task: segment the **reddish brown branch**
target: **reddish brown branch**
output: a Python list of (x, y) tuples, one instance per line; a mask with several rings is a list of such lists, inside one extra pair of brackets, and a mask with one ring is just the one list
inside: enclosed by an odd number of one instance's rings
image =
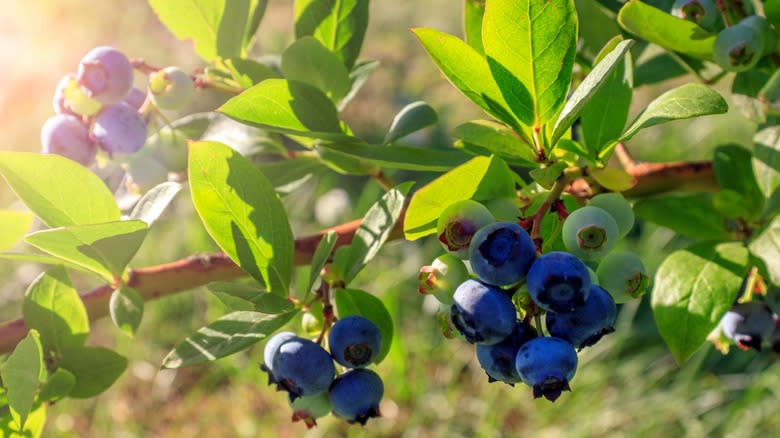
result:
[[(146, 301), (202, 286), (215, 281), (228, 281), (247, 275), (244, 271), (233, 263), (226, 255), (218, 253), (191, 257), (160, 265), (136, 269), (131, 272), (128, 283), (137, 290)], [(669, 191), (708, 191), (717, 190), (711, 162), (688, 163), (680, 162), (635, 164), (626, 170), (638, 180), (637, 185), (624, 194), (634, 197)], [(294, 265), (299, 266), (309, 264), (312, 256), (323, 234), (330, 230), (338, 232), (337, 247), (348, 244), (361, 224), (360, 219), (328, 229), (323, 230), (317, 234), (296, 239), (295, 246)], [(112, 289), (106, 285), (83, 294), (82, 298), (91, 320), (102, 318), (108, 314), (108, 303)], [(22, 319), (0, 323), (0, 354), (10, 352), (28, 331)], [(388, 239), (402, 238), (403, 214)], [(587, 183), (582, 180), (577, 180), (569, 186), (569, 192), (578, 187), (587, 189)]]

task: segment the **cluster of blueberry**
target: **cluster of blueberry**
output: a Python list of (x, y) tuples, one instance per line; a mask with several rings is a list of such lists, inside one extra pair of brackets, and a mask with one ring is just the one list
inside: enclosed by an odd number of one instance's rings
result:
[[(377, 326), (366, 318), (354, 315), (340, 319), (331, 326), (328, 338), (329, 354), (319, 343), (300, 337), (289, 331), (279, 333), (270, 338), (264, 349), (264, 363), (260, 368), (269, 374), (269, 384), (276, 384), (278, 389), (288, 393), (293, 411), (292, 421), (302, 420), (310, 427), (316, 426), (316, 419), (332, 413), (350, 423), (365, 424), (369, 418), (379, 416), (379, 404), (383, 396), (384, 388), (382, 380), (375, 372), (365, 368), (376, 360), (382, 346), (382, 335)], [(334, 361), (348, 370), (337, 376)]]
[(89, 167), (94, 162), (99, 149), (111, 154), (130, 154), (139, 151), (145, 144), (147, 137), (147, 121), (144, 116), (152, 105), (164, 109), (178, 109), (188, 103), (194, 91), (193, 81), (187, 73), (175, 67), (170, 67), (151, 73), (148, 78), (148, 93), (134, 87), (134, 69), (130, 60), (120, 51), (112, 47), (102, 46), (91, 50), (80, 61), (77, 73), (69, 73), (61, 79), (56, 88), (53, 99), (53, 106), (56, 114), (45, 122), (41, 132), (42, 152), (62, 155)]
[[(519, 221), (520, 211), (508, 200), (483, 204), (470, 200), (460, 201), (445, 209), (438, 222), (438, 238), (448, 253), (436, 259), (432, 265), (421, 268), (419, 292), (434, 295), (444, 305), (440, 321), (451, 324), (466, 341), (475, 344), (478, 361), (491, 381), (502, 381), (511, 385), (522, 382), (532, 387), (534, 395), (554, 402), (568, 386), (578, 366), (577, 350), (593, 345), (604, 335), (612, 332), (617, 311), (616, 304), (640, 297), (646, 291), (649, 281), (644, 266), (635, 254), (628, 252), (609, 253), (618, 239), (626, 235), (633, 225), (634, 219), (632, 208), (620, 194), (602, 194), (593, 198), (588, 205), (576, 210), (565, 219), (561, 237), (567, 251), (552, 251), (538, 256), (535, 243)], [(548, 336), (544, 336), (540, 315), (544, 314)], [(593, 265), (600, 259), (596, 272), (585, 264)], [(537, 327), (530, 325), (535, 318)]]
[(776, 33), (766, 18), (755, 14), (755, 7), (751, 1), (744, 1), (740, 4), (747, 16), (737, 22), (725, 27), (723, 17), (719, 10), (715, 0), (676, 0), (671, 10), (672, 15), (686, 20), (693, 21), (706, 30), (718, 32), (713, 49), (713, 59), (725, 70), (738, 72), (748, 70), (756, 66), (761, 58), (772, 53), (775, 49)]

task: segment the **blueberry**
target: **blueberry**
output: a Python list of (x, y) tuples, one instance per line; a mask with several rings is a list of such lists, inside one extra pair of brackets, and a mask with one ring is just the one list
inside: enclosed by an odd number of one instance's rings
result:
[(600, 208), (607, 212), (615, 221), (618, 227), (618, 237), (623, 237), (627, 235), (634, 225), (635, 217), (633, 210), (629, 202), (619, 193), (604, 193), (595, 196), (589, 201), (588, 205)]
[(613, 217), (603, 209), (592, 206), (586, 206), (571, 213), (564, 222), (562, 229), (562, 239), (565, 246), (572, 254), (584, 260), (591, 261), (600, 259), (610, 251), (616, 245), (619, 233), (617, 223)]
[(536, 251), (534, 243), (526, 231), (518, 223), (506, 222), (497, 222), (480, 229), (474, 236), (469, 251), (469, 261), (474, 272), (483, 282), (497, 286), (510, 285), (518, 282), (525, 277), (536, 256)]
[(127, 95), (122, 101), (137, 111), (141, 109), (146, 99), (146, 93), (138, 88), (133, 87)]
[(284, 332), (280, 332), (271, 337), (266, 344), (264, 348), (264, 364), (260, 365), (262, 370), (268, 373), (269, 377), (269, 384), (277, 383), (273, 373), (273, 361), (279, 349), (283, 343), (296, 337), (296, 335), (292, 332), (286, 331)]
[(143, 149), (131, 157), (127, 165), (127, 177), (125, 184), (129, 191), (139, 194), (145, 193), (154, 187), (164, 182), (168, 181), (168, 171), (156, 157), (147, 149)]
[(704, 29), (711, 30), (715, 27), (719, 13), (713, 1), (714, 0), (676, 0), (671, 9), (671, 14), (679, 18), (691, 21), (697, 24)]
[(640, 297), (648, 290), (649, 284), (649, 277), (645, 268), (641, 260), (636, 254), (626, 251), (619, 251), (608, 254), (600, 263), (597, 270), (600, 285), (610, 293), (614, 299), (616, 303), (623, 303)]
[(593, 345), (605, 335), (614, 332), (613, 325), (615, 321), (617, 311), (615, 302), (610, 294), (599, 286), (591, 285), (588, 297), (583, 305), (576, 307), (573, 311), (566, 313), (548, 313), (546, 317), (546, 326), (551, 336), (563, 339), (569, 342), (578, 349)]
[(146, 145), (160, 162), (171, 172), (182, 172), (186, 170), (188, 157), (187, 152), (187, 143), (188, 137), (183, 131), (165, 126), (148, 138)]
[(292, 422), (303, 421), (309, 429), (317, 425), (316, 420), (329, 414), (332, 408), (330, 402), (328, 392), (324, 392), (315, 396), (310, 396), (300, 397), (291, 402), (291, 407), (293, 411), (292, 416)]
[(573, 346), (565, 340), (553, 337), (538, 337), (529, 341), (520, 348), (517, 354), (515, 363), (518, 374), (524, 383), (532, 387), (535, 398), (544, 397), (551, 401), (555, 401), (563, 391), (570, 390), (570, 381), (575, 375), (578, 363), (577, 355)]
[(741, 22), (733, 26), (728, 27), (719, 32), (716, 38), (713, 48), (713, 58), (722, 68), (728, 71), (740, 72), (751, 69), (757, 64), (767, 47), (765, 47), (767, 38), (762, 35), (762, 31), (755, 26), (746, 25)]
[(111, 47), (103, 46), (91, 50), (80, 61), (77, 78), (80, 86), (88, 96), (104, 104), (112, 104), (120, 102), (131, 90), (133, 83), (133, 68), (127, 57), (120, 51)]
[(124, 103), (117, 103), (103, 108), (96, 116), (92, 129), (92, 133), (98, 144), (102, 149), (110, 153), (117, 153), (128, 154), (136, 152), (142, 148), (146, 140), (146, 123), (139, 113), (133, 108)]
[(442, 212), (437, 221), (437, 233), (438, 239), (445, 250), (459, 258), (464, 259), (468, 258), (470, 244), (473, 236), (479, 229), (493, 222), (494, 218), (490, 212), (484, 205), (472, 200), (462, 200), (451, 205)]
[(150, 98), (159, 108), (163, 109), (174, 110), (179, 109), (188, 104), (194, 93), (195, 88), (192, 80), (188, 74), (177, 67), (167, 67), (159, 71), (149, 75), (149, 84)]
[(423, 266), (420, 270), (418, 291), (422, 294), (433, 294), (442, 304), (451, 304), (453, 295), (456, 287), (469, 278), (469, 273), (463, 261), (451, 254), (444, 254), (434, 260), (430, 266)]
[(337, 363), (349, 368), (356, 368), (365, 367), (375, 360), (382, 347), (382, 336), (378, 327), (370, 320), (362, 316), (352, 315), (338, 320), (331, 328), (328, 339), (329, 348), (334, 359)]
[(489, 382), (502, 381), (511, 385), (521, 381), (520, 377), (515, 366), (515, 361), (519, 348), (533, 338), (537, 337), (537, 333), (535, 329), (527, 323), (519, 320), (515, 324), (513, 331), (507, 338), (496, 344), (490, 345), (478, 344), (476, 348), (477, 357), (481, 366), (488, 376)]
[(739, 348), (746, 350), (753, 348), (758, 351), (761, 351), (761, 345), (763, 340), (769, 339), (775, 328), (775, 319), (773, 313), (769, 307), (763, 302), (752, 301), (746, 303), (736, 304), (723, 316), (720, 322), (720, 326), (722, 331), (725, 336), (735, 342)]
[(458, 287), (453, 297), (453, 303), (451, 307), (451, 319), (455, 327), (465, 338), (469, 343), (493, 344), (498, 343), (511, 334), (516, 318), (516, 310), (509, 296), (498, 288), (473, 280), (467, 280)]
[(78, 117), (66, 114), (58, 114), (48, 119), (43, 126), (41, 132), (42, 153), (47, 154), (51, 153), (64, 156), (85, 166), (89, 166), (94, 160), (97, 152), (97, 148), (95, 144), (90, 138), (88, 129)]
[(380, 416), (379, 405), (384, 393), (384, 386), (380, 377), (373, 371), (366, 369), (353, 369), (343, 374), (333, 381), (329, 391), (329, 398), (334, 414), (350, 423), (358, 422), (363, 425), (371, 418)]
[(292, 402), (299, 396), (311, 396), (320, 394), (327, 391), (333, 381), (336, 370), (331, 356), (319, 345), (306, 339), (295, 337), (282, 343), (273, 358), (271, 368), (279, 389), (287, 391)]
[(528, 271), (527, 282), (529, 293), (535, 304), (545, 310), (555, 312), (568, 312), (573, 310), (578, 306), (583, 305), (588, 296), (591, 284), (589, 271), (581, 261), (569, 253), (553, 251), (546, 254), (536, 260)]

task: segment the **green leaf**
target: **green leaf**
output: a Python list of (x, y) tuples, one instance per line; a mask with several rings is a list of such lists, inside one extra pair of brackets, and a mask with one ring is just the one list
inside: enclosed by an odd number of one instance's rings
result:
[(438, 117), (434, 109), (429, 105), (422, 101), (417, 101), (406, 106), (395, 116), (387, 133), (382, 144), (389, 144), (412, 133), (437, 123)]
[(350, 82), (351, 82), (350, 89), (346, 96), (341, 101), (337, 106), (338, 111), (342, 111), (346, 106), (357, 94), (365, 84), (371, 74), (379, 65), (379, 61), (361, 60), (356, 63), (349, 74)]
[(249, 20), (247, 22), (247, 27), (244, 36), (243, 47), (246, 49), (250, 44), (265, 14), (267, 8), (268, 0), (250, 0)]
[(328, 140), (349, 142), (355, 140), (342, 131), (336, 108), (333, 103), (322, 91), (306, 83), (276, 79), (268, 79), (232, 98), (220, 107), (218, 111), (239, 122), (266, 129), (270, 131)]
[[(626, 40), (618, 43), (613, 50), (608, 53), (583, 80), (575, 91), (574, 91), (559, 115), (554, 127), (551, 143), (554, 145), (572, 125), (574, 121), (578, 118), (581, 112), (588, 103), (604, 85), (608, 83), (612, 74), (620, 66), (625, 65), (624, 57), (628, 54), (628, 51), (635, 42), (632, 40)], [(610, 89), (610, 93), (615, 91)]]
[[(756, 217), (761, 213), (764, 203), (764, 196), (756, 181), (751, 161), (751, 152), (739, 145), (726, 145), (715, 148), (713, 163), (716, 179), (722, 191), (734, 191), (738, 196), (735, 200), (739, 205), (739, 209), (746, 211), (749, 217)], [(734, 203), (729, 203), (731, 208), (735, 207)]]
[(21, 253), (10, 252), (8, 253), (0, 253), (0, 259), (14, 261), (37, 263), (59, 266), (64, 266), (75, 270), (79, 270), (85, 272), (90, 272), (87, 268), (74, 264), (53, 256), (43, 254)]
[(566, 162), (559, 161), (549, 166), (532, 169), (529, 173), (533, 180), (546, 189), (551, 189), (562, 173), (568, 166)]
[(348, 71), (341, 59), (317, 40), (311, 37), (304, 37), (297, 40), (284, 51), (281, 60), (281, 69), (286, 79), (303, 82), (316, 87), (327, 95), (332, 101), (337, 102), (347, 94), (351, 86)]
[(369, 0), (295, 0), (295, 28), (296, 38), (301, 38), (305, 36), (313, 36), (330, 50), (338, 55), (347, 68), (351, 69), (355, 63), (360, 52), (368, 23), (369, 7)]
[(135, 205), (130, 215), (130, 219), (138, 219), (150, 226), (159, 218), (178, 192), (184, 187), (180, 184), (175, 182), (169, 181), (158, 185), (149, 190)]
[[(591, 154), (597, 156), (611, 143), (617, 139), (623, 131), (627, 120), (632, 99), (633, 89), (633, 64), (630, 51), (622, 59), (600, 87), (582, 109), (580, 117), (583, 141)], [(616, 37), (609, 41), (597, 58), (606, 56), (605, 50), (619, 43), (622, 37)]]
[[(377, 152), (382, 153), (373, 149), (369, 149), (355, 145), (342, 145), (326, 143), (317, 145), (314, 148), (318, 158), (325, 166), (338, 173), (348, 175), (374, 175), (380, 170), (378, 166), (372, 162), (360, 158), (357, 154), (367, 155)], [(397, 158), (397, 154), (392, 153), (392, 158)]]
[(565, 100), (571, 80), (577, 41), (577, 16), (573, 0), (560, 0), (553, 2), (546, 0), (490, 0), (486, 5), (483, 26), (483, 43), (492, 74), (513, 111), (522, 121), (532, 116), (534, 126), (539, 127), (555, 117)]
[(453, 136), (461, 140), (455, 144), (455, 148), (462, 148), (471, 152), (487, 156), (494, 154), (513, 164), (536, 167), (536, 154), (532, 146), (522, 140), (510, 129), (503, 124), (487, 120), (475, 120), (457, 126), (453, 132)]
[(188, 338), (167, 355), (162, 364), (163, 368), (177, 368), (196, 365), (211, 361), (239, 352), (264, 339), (288, 323), (297, 312), (295, 311), (274, 315), (248, 311), (239, 311), (228, 314), (202, 328)]
[(19, 342), (0, 370), (0, 376), (5, 387), (9, 407), (20, 416), (19, 428), (23, 429), (27, 418), (32, 409), (35, 395), (40, 385), (39, 376), (44, 366), (42, 349), (38, 335), (35, 330), (31, 330), (24, 339)]
[(758, 132), (753, 139), (754, 143), (752, 163), (757, 182), (765, 197), (769, 198), (780, 186), (780, 127), (776, 126), (769, 126)]
[(359, 315), (368, 319), (378, 326), (382, 335), (382, 347), (375, 361), (378, 365), (386, 356), (392, 343), (394, 330), (392, 319), (383, 302), (378, 298), (362, 290), (350, 289), (340, 289), (335, 291), (335, 298), (338, 315), (341, 318), (352, 315)]
[(618, 15), (618, 22), (622, 28), (642, 39), (656, 44), (671, 51), (682, 53), (699, 59), (712, 60), (712, 51), (716, 35), (703, 29), (691, 21), (680, 19), (666, 12), (636, 0), (627, 2)]
[(327, 262), (330, 255), (338, 239), (338, 235), (334, 230), (330, 230), (323, 235), (312, 257), (310, 265), (310, 272), (306, 290), (307, 293), (312, 290), (321, 271)]
[(477, 157), (453, 169), (418, 190), (411, 199), (404, 221), (404, 232), (406, 240), (415, 240), (435, 232), (438, 218), (445, 208), (458, 201), (468, 199), (479, 201), (501, 198), (510, 198), (516, 196), (513, 174), (504, 161), (495, 157)]
[(120, 211), (111, 193), (103, 182), (90, 170), (75, 162), (58, 155), (20, 152), (0, 152), (0, 171), (12, 189), (31, 211), (50, 227), (88, 224), (118, 220), (120, 216)]
[(465, 0), (464, 9), (464, 30), (466, 42), (478, 52), (484, 56), (484, 48), (482, 42), (482, 27), (485, 9), (485, 0)]
[(772, 25), (776, 29), (780, 28), (780, 0), (764, 0), (763, 3), (764, 13), (766, 17)]
[(189, 39), (193, 41), (196, 53), (206, 61), (213, 61), (219, 58), (241, 57), (245, 46), (245, 34), (254, 24), (247, 24), (250, 17), (250, 0), (149, 0), (150, 5), (160, 20), (178, 39), (185, 40)]
[(732, 305), (737, 295), (748, 265), (748, 252), (740, 243), (719, 243), (704, 242), (673, 253), (665, 259), (656, 273), (652, 297), (652, 307), (658, 329), (679, 364), (685, 361), (704, 343), (707, 336), (717, 325), (722, 317)]
[(12, 411), (11, 414), (6, 416), (0, 415), (0, 437), (5, 438), (41, 438), (46, 419), (46, 404), (39, 402), (29, 414), (25, 423), (25, 427), (20, 431), (18, 425), (19, 419), (17, 414)]
[(86, 268), (111, 282), (122, 276), (127, 265), (140, 247), (148, 231), (147, 224), (139, 220), (128, 220), (89, 225), (63, 227), (41, 231), (28, 235), (24, 241), (50, 254)]
[(323, 173), (328, 169), (317, 157), (299, 156), (294, 159), (289, 159), (268, 163), (264, 163), (258, 166), (260, 170), (271, 182), (278, 193), (283, 195), (291, 193), (311, 178)]
[(50, 374), (45, 384), (43, 385), (39, 394), (39, 399), (41, 402), (46, 401), (54, 401), (62, 399), (69, 395), (76, 383), (76, 377), (70, 372), (63, 368), (58, 368), (57, 370)]
[(132, 338), (141, 323), (144, 311), (144, 301), (140, 294), (132, 287), (122, 286), (112, 292), (109, 304), (109, 310), (111, 318), (115, 325)]
[(33, 217), (30, 213), (24, 211), (4, 210), (0, 210), (0, 236), (0, 251), (6, 250), (16, 245), (28, 231), (32, 225)]
[(249, 88), (267, 79), (276, 78), (280, 77), (277, 71), (266, 65), (250, 59), (232, 58), (224, 61), (225, 65), (230, 72), (233, 79), (244, 89)]
[(58, 365), (73, 374), (76, 380), (75, 385), (68, 395), (72, 398), (91, 398), (101, 393), (107, 389), (119, 378), (126, 368), (128, 363), (127, 359), (119, 354), (109, 349), (101, 347), (84, 347), (66, 351)]
[(340, 271), (346, 284), (352, 281), (360, 270), (375, 256), (390, 234), (402, 212), (407, 194), (413, 184), (412, 182), (403, 183), (384, 194), (366, 213), (350, 244), (339, 248), (334, 257), (334, 268)]
[(209, 290), (217, 296), (222, 302), (233, 310), (255, 310), (270, 314), (277, 314), (286, 313), (294, 310), (294, 305), (286, 298), (260, 290), (257, 286), (243, 283), (231, 282), (213, 282), (208, 285)]
[(189, 178), (193, 202), (208, 233), (229, 257), (257, 280), (265, 283), (271, 292), (285, 296), (289, 288), (294, 252), (294, 240), (284, 207), (270, 182), (252, 163), (227, 146), (217, 142), (194, 142), (190, 144), (189, 161)]
[(713, 205), (713, 195), (708, 193), (695, 193), (670, 196), (664, 195), (639, 200), (634, 206), (634, 211), (637, 216), (646, 220), (671, 229), (676, 232), (699, 240), (726, 240), (731, 237), (726, 228), (725, 221)]
[(597, 183), (608, 190), (620, 192), (628, 190), (635, 186), (637, 181), (634, 177), (621, 168), (608, 167), (610, 168), (597, 169), (590, 172), (590, 174)]
[(689, 83), (666, 92), (651, 102), (619, 139), (625, 141), (631, 138), (641, 129), (675, 120), (687, 119), (700, 116), (726, 113), (728, 109), (728, 104), (718, 93), (701, 84)]
[[(473, 102), (483, 109), (486, 113), (514, 127), (519, 129), (518, 121), (509, 111), (510, 106), (505, 100), (497, 83), (492, 78), (491, 71), (485, 58), (463, 41), (453, 36), (429, 28), (417, 28), (412, 30), (433, 60), (451, 83)], [(520, 121), (529, 126), (533, 119), (531, 112), (525, 113), (518, 114)], [(531, 108), (530, 99), (526, 106)]]
[(89, 332), (89, 318), (83, 303), (78, 293), (72, 285), (67, 273), (63, 267), (54, 267), (38, 276), (30, 285), (25, 294), (22, 309), (25, 324), (28, 328), (36, 330), (40, 335), (41, 342), (45, 351), (59, 353), (65, 350), (81, 347), (86, 340)]
[(780, 260), (780, 216), (777, 217), (751, 242), (749, 247), (752, 254), (764, 261), (768, 271), (770, 281), (780, 287), (780, 263), (777, 262)]
[(393, 145), (389, 146), (365, 145), (350, 145), (323, 143), (318, 149), (325, 149), (350, 156), (371, 164), (385, 168), (441, 172), (448, 170), (467, 161), (471, 157), (457, 151)]

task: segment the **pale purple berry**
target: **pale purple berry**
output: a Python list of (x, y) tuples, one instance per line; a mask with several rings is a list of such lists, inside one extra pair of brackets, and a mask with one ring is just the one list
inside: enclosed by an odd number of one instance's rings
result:
[(42, 153), (47, 154), (56, 154), (64, 156), (73, 160), (85, 166), (90, 165), (94, 160), (97, 152), (97, 148), (95, 144), (90, 138), (88, 129), (77, 116), (65, 114), (58, 114), (48, 119), (43, 126), (41, 132)]
[(101, 148), (110, 153), (120, 153), (127, 154), (136, 152), (142, 148), (146, 140), (147, 131), (145, 122), (141, 115), (133, 108), (124, 102), (104, 107), (96, 117), (92, 129), (92, 134)]
[(128, 58), (121, 52), (113, 47), (102, 46), (93, 49), (82, 58), (79, 65), (77, 79), (82, 88), (88, 96), (95, 99), (104, 104), (112, 104), (122, 101), (132, 88), (133, 82), (133, 68)]
[(146, 99), (146, 93), (138, 88), (133, 87), (128, 94), (122, 101), (127, 104), (136, 110), (140, 110), (144, 103)]

